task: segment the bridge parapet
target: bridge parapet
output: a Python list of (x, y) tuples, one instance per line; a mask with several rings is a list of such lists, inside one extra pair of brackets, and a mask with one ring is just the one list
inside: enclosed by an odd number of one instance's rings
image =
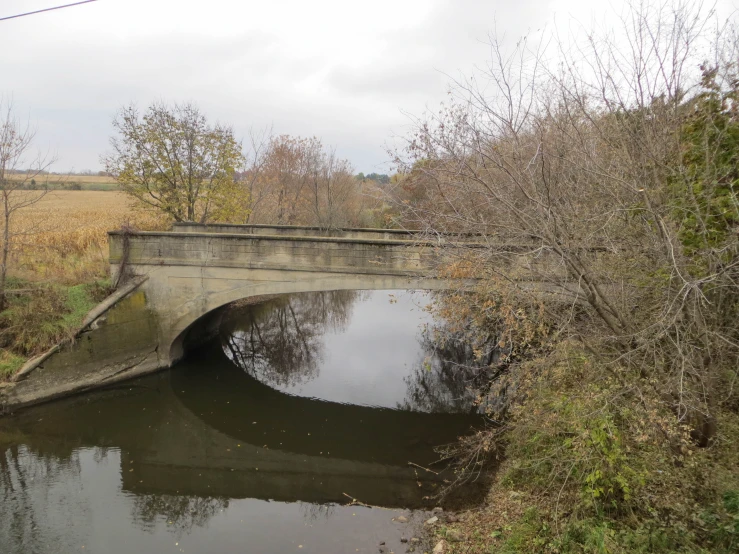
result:
[(442, 245), (423, 241), (305, 236), (231, 234), (211, 232), (197, 233), (191, 231), (186, 233), (170, 232), (110, 233), (110, 262), (115, 270), (125, 260), (126, 265), (216, 267), (240, 269), (267, 269), (285, 271), (298, 271), (340, 273), (357, 273), (414, 276), (427, 276), (438, 260)]
[(353, 228), (324, 228), (315, 226), (274, 225), (258, 224), (203, 224), (188, 222), (175, 222), (172, 231), (182, 233), (204, 233), (262, 235), (292, 237), (326, 237), (356, 239), (411, 240), (418, 237), (419, 233), (415, 231), (392, 229)]

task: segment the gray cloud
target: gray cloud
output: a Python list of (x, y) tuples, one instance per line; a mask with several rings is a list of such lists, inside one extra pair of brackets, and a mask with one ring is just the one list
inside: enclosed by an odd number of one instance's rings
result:
[[(99, 168), (98, 157), (107, 147), (113, 114), (121, 105), (133, 101), (144, 107), (153, 100), (194, 101), (212, 118), (231, 124), (244, 135), (250, 127), (272, 126), (276, 133), (319, 136), (362, 171), (376, 171), (388, 160), (383, 144), (393, 135), (402, 134), (408, 121), (404, 113), (419, 114), (445, 97), (450, 75), (467, 74), (487, 58), (486, 37), (495, 27), (514, 40), (568, 6), (586, 5), (585, 0), (522, 0), (516, 3), (485, 0), (380, 0), (365, 4), (335, 0), (275, 0), (271, 2), (212, 0), (208, 3), (167, 0), (103, 0), (94, 4), (0, 23), (0, 35), (5, 51), (0, 61), (0, 93), (12, 96), (19, 111), (37, 123), (39, 144), (59, 152), (58, 170)], [(1, 15), (45, 6), (48, 2), (11, 0), (0, 5)]]

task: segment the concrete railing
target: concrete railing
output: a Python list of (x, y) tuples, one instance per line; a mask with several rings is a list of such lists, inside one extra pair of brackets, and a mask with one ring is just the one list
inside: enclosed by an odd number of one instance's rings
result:
[(255, 224), (246, 225), (232, 224), (202, 224), (187, 222), (175, 222), (172, 231), (182, 233), (202, 233), (261, 235), (292, 237), (324, 237), (339, 238), (362, 239), (407, 240), (418, 236), (417, 232), (404, 230), (390, 229), (352, 228), (329, 229), (316, 226), (271, 225)]
[(188, 232), (140, 232), (136, 233), (110, 232), (110, 264), (117, 268), (122, 262), (130, 266), (185, 266), (324, 272), (357, 274), (416, 275), (430, 273), (444, 245), (426, 241), (356, 238), (303, 236), (257, 235), (192, 231)]

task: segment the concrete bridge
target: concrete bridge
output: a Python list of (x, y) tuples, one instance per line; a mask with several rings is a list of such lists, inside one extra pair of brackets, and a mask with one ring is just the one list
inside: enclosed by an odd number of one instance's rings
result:
[[(464, 238), (464, 248), (448, 241), (427, 241), (408, 231), (368, 229), (327, 230), (315, 227), (248, 225), (175, 224), (171, 232), (109, 232), (111, 274), (118, 282), (118, 293), (94, 310), (74, 340), (60, 345), (25, 366), (10, 385), (0, 386), (0, 411), (47, 400), (73, 392), (91, 389), (168, 367), (182, 357), (188, 345), (193, 346), (217, 333), (224, 306), (238, 300), (265, 295), (340, 290), (394, 290), (413, 289), (436, 290), (468, 286), (465, 282), (437, 279), (434, 272), (438, 264), (478, 249), (473, 237)], [(521, 276), (520, 285), (548, 292), (565, 290), (565, 284), (536, 281), (538, 265), (558, 263), (556, 258), (538, 253), (532, 245), (506, 247), (511, 254), (507, 270)]]
[(447, 245), (422, 240), (407, 231), (364, 229), (328, 230), (312, 227), (175, 224), (171, 232), (109, 233), (111, 275), (118, 280), (118, 291), (113, 297), (96, 308), (74, 340), (59, 345), (24, 366), (11, 383), (0, 386), (0, 412), (132, 378), (169, 366), (182, 357), (188, 344), (192, 346), (217, 332), (223, 307), (234, 301), (257, 296), (316, 291), (357, 290), (445, 289), (456, 284), (433, 277), (433, 268), (440, 258), (454, 250)]
[(187, 335), (204, 335), (215, 324), (212, 316), (222, 307), (236, 300), (254, 296), (332, 290), (425, 289), (430, 290), (448, 288), (450, 283), (432, 277), (432, 270), (445, 247), (436, 243), (420, 241), (407, 231), (362, 229), (326, 230), (311, 227), (176, 224), (172, 232), (110, 233), (110, 259), (112, 276), (122, 274), (127, 279), (146, 276), (146, 280), (141, 286), (148, 307), (157, 317), (157, 365), (161, 367), (170, 365), (182, 356)]

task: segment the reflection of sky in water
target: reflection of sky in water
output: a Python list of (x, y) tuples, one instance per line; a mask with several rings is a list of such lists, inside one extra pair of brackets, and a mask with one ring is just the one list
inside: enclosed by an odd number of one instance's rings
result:
[(408, 387), (405, 380), (424, 357), (421, 339), (422, 326), (432, 321), (432, 316), (422, 308), (430, 302), (429, 293), (421, 291), (367, 291), (353, 299), (348, 309), (350, 315), (346, 326), (325, 329), (325, 333), (318, 339), (322, 344), (318, 361), (318, 370), (312, 379), (297, 379), (291, 384), (277, 385), (273, 382), (266, 383), (287, 393), (338, 402), (394, 408), (405, 400)]
[[(431, 316), (419, 307), (427, 303), (427, 293), (373, 291), (356, 301), (347, 328), (327, 332), (324, 338), (325, 349), (318, 377), (285, 392), (353, 404), (394, 407), (404, 399), (407, 387), (403, 380), (410, 372), (422, 351), (419, 339), (422, 324), (431, 320)], [(398, 302), (390, 303), (391, 295)]]

